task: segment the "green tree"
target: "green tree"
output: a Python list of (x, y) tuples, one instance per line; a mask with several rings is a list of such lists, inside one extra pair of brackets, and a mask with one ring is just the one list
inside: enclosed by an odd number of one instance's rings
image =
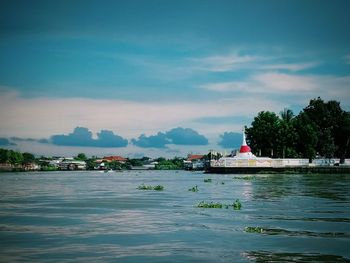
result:
[(296, 145), (296, 150), (299, 154), (300, 156), (304, 158), (308, 158), (310, 162), (311, 162), (314, 157), (315, 159), (316, 153), (316, 148), (318, 140), (317, 126), (312, 122), (306, 113), (302, 112), (296, 117), (294, 124), (294, 126), (298, 135), (298, 139)]
[(30, 153), (26, 152), (25, 152), (22, 154), (23, 158), (23, 164), (27, 164), (35, 162), (36, 160), (34, 155)]
[(291, 123), (294, 117), (293, 111), (287, 108), (284, 108), (284, 110), (280, 112), (280, 114), (282, 121), (287, 123)]
[(79, 153), (74, 159), (82, 161), (86, 161), (88, 159), (84, 153)]
[(19, 164), (21, 164), (23, 161), (23, 156), (20, 152), (12, 151), (14, 150), (9, 150), (9, 162), (14, 165)]
[(298, 136), (298, 135), (294, 126), (294, 115), (292, 111), (292, 110), (286, 108), (281, 112), (280, 113), (281, 119), (279, 125), (277, 137), (277, 157), (284, 158), (292, 158), (297, 156), (297, 153), (295, 149)]
[(326, 128), (321, 134), (322, 137), (319, 139), (322, 143), (320, 146), (319, 152), (321, 156), (323, 156), (327, 158), (331, 158), (335, 156), (334, 155), (336, 147), (334, 143), (334, 140), (331, 133), (331, 129), (330, 128)]
[(96, 161), (97, 158), (90, 158), (86, 160), (85, 159), (86, 165), (86, 169), (89, 170), (94, 170), (94, 168), (96, 165), (95, 161)]
[(341, 163), (343, 163), (345, 158), (349, 158), (350, 156), (350, 112), (346, 112), (344, 111), (339, 122), (339, 128), (335, 130), (335, 135), (334, 140), (335, 144), (337, 147), (336, 152), (336, 156), (337, 156), (341, 159)]
[(4, 163), (9, 162), (9, 150), (5, 149), (0, 149), (0, 163)]
[(333, 157), (339, 148), (344, 142), (343, 136), (339, 134), (338, 130), (342, 129), (341, 125), (342, 125), (344, 116), (344, 112), (341, 108), (339, 102), (332, 100), (325, 102), (319, 97), (316, 99), (312, 99), (307, 107), (303, 111), (316, 126), (318, 139), (315, 149), (318, 154), (324, 157), (332, 156)]
[(259, 112), (257, 117), (255, 117), (251, 125), (251, 127), (246, 129), (247, 139), (248, 140), (253, 152), (259, 156), (268, 156), (272, 157), (276, 155), (277, 152), (278, 138), (276, 135), (279, 133), (279, 129), (280, 119), (275, 113), (267, 111)]

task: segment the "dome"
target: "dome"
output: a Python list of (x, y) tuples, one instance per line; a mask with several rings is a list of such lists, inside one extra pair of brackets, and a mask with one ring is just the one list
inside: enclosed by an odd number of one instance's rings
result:
[(247, 145), (243, 145), (240, 147), (240, 151), (238, 152), (243, 153), (251, 152), (251, 150), (249, 146)]

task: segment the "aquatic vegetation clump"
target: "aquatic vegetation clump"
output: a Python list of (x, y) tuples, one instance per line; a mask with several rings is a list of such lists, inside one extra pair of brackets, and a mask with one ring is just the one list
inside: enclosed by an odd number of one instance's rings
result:
[(236, 201), (232, 204), (234, 205), (232, 205), (235, 210), (240, 210), (242, 206), (239, 200), (240, 199), (236, 199)]
[(212, 202), (209, 203), (202, 201), (197, 205), (197, 207), (202, 208), (221, 208), (224, 206), (220, 203), (216, 203)]
[(233, 178), (233, 179), (246, 180), (253, 180), (259, 178), (256, 176), (236, 176), (234, 177)]
[(231, 205), (223, 204), (222, 204), (218, 202), (209, 202), (201, 201), (197, 206), (197, 207), (202, 208), (223, 208), (227, 209), (231, 207), (235, 210), (240, 210), (242, 206), (238, 199)]
[(164, 186), (160, 185), (153, 186), (149, 185), (148, 186), (143, 184), (137, 187), (139, 188), (136, 189), (141, 190), (151, 190), (160, 191), (164, 190)]
[(138, 190), (153, 190), (153, 186), (147, 186), (143, 184), (139, 186), (138, 185)]
[(208, 179), (204, 179), (204, 182), (212, 182), (212, 179), (210, 178), (206, 178)]
[(160, 185), (157, 185), (153, 187), (153, 190), (159, 191), (163, 191), (164, 190), (164, 186)]
[(250, 227), (245, 227), (245, 232), (250, 233), (263, 233), (265, 230), (261, 227), (254, 227), (248, 226)]
[(189, 189), (188, 190), (188, 191), (197, 192), (199, 191), (197, 185), (193, 187)]

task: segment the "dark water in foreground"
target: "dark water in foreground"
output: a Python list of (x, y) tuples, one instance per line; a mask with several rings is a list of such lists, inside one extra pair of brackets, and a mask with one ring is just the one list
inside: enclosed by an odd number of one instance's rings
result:
[[(210, 175), (180, 171), (130, 171), (112, 173), (88, 172), (67, 172), (0, 174), (0, 262), (204, 262), (350, 262), (350, 175), (260, 175), (256, 176), (224, 175)], [(237, 198), (242, 202), (242, 209), (238, 211), (231, 208), (207, 209), (195, 207), (201, 201), (212, 201), (231, 205)], [(143, 183), (147, 185), (164, 185), (164, 191), (149, 191), (136, 189)], [(258, 227), (256, 232), (249, 232), (245, 227)], [(187, 191), (197, 184), (199, 192)], [(212, 183), (204, 183), (203, 178), (212, 178)]]

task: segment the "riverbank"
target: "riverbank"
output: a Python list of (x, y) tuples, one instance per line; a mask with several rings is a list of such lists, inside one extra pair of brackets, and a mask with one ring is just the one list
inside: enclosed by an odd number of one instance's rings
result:
[(228, 174), (248, 174), (271, 173), (292, 173), (305, 174), (309, 173), (316, 174), (350, 174), (350, 166), (297, 166), (293, 167), (294, 166), (290, 167), (208, 167), (205, 172), (207, 173)]

